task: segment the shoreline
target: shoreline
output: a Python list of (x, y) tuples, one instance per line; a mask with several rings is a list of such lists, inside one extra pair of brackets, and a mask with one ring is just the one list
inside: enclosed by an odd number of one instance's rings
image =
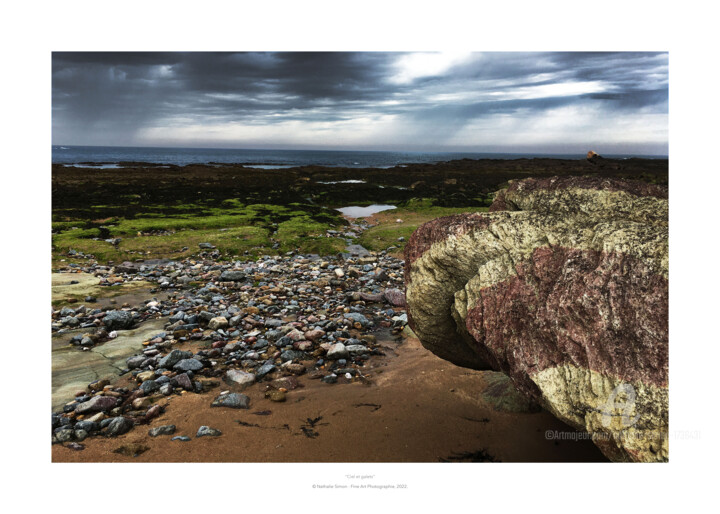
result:
[[(503, 462), (606, 462), (605, 458), (590, 440), (557, 441), (546, 438), (546, 432), (576, 432), (547, 412), (511, 413), (498, 411), (482, 399), (485, 373), (457, 367), (428, 353), (415, 338), (409, 338), (398, 344), (386, 344), (389, 355), (377, 361), (372, 372), (382, 371), (372, 385), (349, 383), (328, 384), (300, 377), (303, 386), (288, 393), (288, 400), (280, 405), (264, 398), (260, 384), (244, 391), (252, 403), (249, 410), (211, 408), (210, 404), (217, 393), (190, 394), (172, 397), (165, 412), (151, 423), (114, 438), (95, 438), (83, 441), (87, 448), (79, 452), (57, 444), (52, 447), (52, 462), (234, 462), (238, 463), (333, 462), (477, 462), (493, 460)], [(171, 424), (178, 427), (174, 435), (149, 437), (148, 429)], [(222, 436), (196, 438), (195, 433), (201, 424), (222, 430)], [(175, 434), (192, 437), (190, 442), (170, 441)], [(115, 451), (128, 447), (141, 452), (135, 456)], [(319, 419), (307, 434), (309, 419)]]

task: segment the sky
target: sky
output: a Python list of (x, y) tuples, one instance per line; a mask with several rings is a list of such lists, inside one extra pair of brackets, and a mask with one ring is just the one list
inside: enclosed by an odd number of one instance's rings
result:
[(500, 52), (376, 52), (250, 53), (54, 52), (52, 58), (52, 142), (56, 145), (140, 146), (225, 148), (501, 152), (528, 153), (584, 153), (591, 149), (602, 154), (668, 155), (668, 54), (643, 52), (599, 53), (563, 52), (538, 53)]

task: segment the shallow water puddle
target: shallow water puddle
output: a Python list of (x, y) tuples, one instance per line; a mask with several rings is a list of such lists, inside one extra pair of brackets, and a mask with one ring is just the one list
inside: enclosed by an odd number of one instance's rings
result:
[(353, 218), (367, 217), (386, 210), (396, 209), (396, 206), (384, 204), (373, 204), (373, 205), (361, 207), (362, 206), (350, 206), (336, 209), (344, 215)]

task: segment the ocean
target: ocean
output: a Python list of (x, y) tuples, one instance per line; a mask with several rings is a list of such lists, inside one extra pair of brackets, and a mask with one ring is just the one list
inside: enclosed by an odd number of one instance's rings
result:
[[(229, 163), (251, 165), (258, 168), (275, 169), (297, 166), (315, 165), (339, 167), (374, 168), (388, 168), (403, 164), (420, 163), (433, 163), (458, 159), (510, 159), (540, 157), (568, 159), (582, 159), (586, 154), (524, 154), (500, 153), (434, 152), (338, 151), (292, 150), (217, 149), (203, 148), (108, 147), (100, 146), (60, 146), (52, 145), (52, 162), (58, 164), (88, 166), (88, 163), (98, 164), (102, 162), (104, 168), (115, 168), (119, 162), (145, 162), (159, 164), (185, 165), (190, 164)], [(607, 155), (606, 157), (623, 158), (634, 157), (665, 158), (657, 156), (627, 155)]]

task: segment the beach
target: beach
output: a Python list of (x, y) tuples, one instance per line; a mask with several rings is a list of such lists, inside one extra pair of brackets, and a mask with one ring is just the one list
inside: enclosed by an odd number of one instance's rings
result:
[(667, 160), (606, 160), (598, 164), (583, 160), (521, 159), (455, 162), (381, 169), (334, 169), (316, 166), (269, 170), (235, 166), (186, 166), (122, 165), (120, 169), (53, 166), (53, 405), (53, 462), (590, 462), (607, 460), (592, 442), (558, 419), (518, 393), (504, 374), (455, 366), (426, 350), (407, 324), (403, 249), (418, 226), (440, 216), (487, 211), (501, 185), (524, 177), (585, 174), (667, 182)]

